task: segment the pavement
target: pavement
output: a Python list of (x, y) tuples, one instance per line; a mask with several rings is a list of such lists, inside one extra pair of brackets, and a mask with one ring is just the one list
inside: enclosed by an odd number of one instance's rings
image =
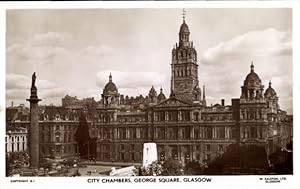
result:
[(121, 167), (136, 166), (142, 166), (142, 163), (138, 163), (126, 162), (112, 162), (96, 161), (81, 161), (82, 164), (89, 165), (100, 165), (114, 167)]
[[(79, 167), (79, 172), (81, 175), (82, 176), (107, 176), (107, 172), (108, 173), (112, 170), (110, 169), (114, 166), (110, 166), (94, 165), (87, 165), (87, 167)], [(90, 175), (89, 173), (90, 171)]]
[(140, 166), (143, 164), (141, 163), (122, 162), (113, 162), (95, 161), (89, 161), (85, 160), (87, 161), (80, 161), (80, 164), (85, 166), (79, 166), (79, 172), (81, 175), (82, 176), (107, 176), (111, 170), (112, 167), (114, 167), (117, 169), (124, 167), (135, 166)]

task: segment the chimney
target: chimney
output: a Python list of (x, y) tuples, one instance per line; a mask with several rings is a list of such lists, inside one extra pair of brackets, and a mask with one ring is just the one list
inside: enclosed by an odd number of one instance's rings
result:
[(225, 99), (222, 99), (221, 101), (221, 105), (224, 106), (225, 106)]
[(11, 107), (15, 106), (14, 105), (12, 100), (11, 103)]

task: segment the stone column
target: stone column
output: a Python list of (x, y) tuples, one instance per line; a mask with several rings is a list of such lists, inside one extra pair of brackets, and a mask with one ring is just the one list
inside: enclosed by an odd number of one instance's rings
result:
[(38, 99), (37, 93), (37, 89), (35, 85), (35, 81), (36, 79), (35, 72), (32, 76), (31, 95), (29, 99), (26, 100), (30, 102), (30, 118), (29, 137), (29, 148), (30, 164), (30, 168), (37, 169), (39, 168), (39, 125), (38, 120), (39, 116), (38, 103), (42, 99)]

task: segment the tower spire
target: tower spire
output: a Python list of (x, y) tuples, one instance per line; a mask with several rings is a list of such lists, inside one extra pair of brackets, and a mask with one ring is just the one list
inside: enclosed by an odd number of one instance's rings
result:
[(185, 22), (185, 18), (186, 12), (184, 8), (183, 8), (182, 12), (183, 10), (182, 14), (183, 22)]
[(203, 105), (206, 106), (206, 102), (205, 89), (205, 83), (203, 86)]
[(112, 78), (111, 71), (109, 77), (109, 82), (112, 82)]
[(250, 69), (251, 67), (251, 72), (254, 72), (254, 68), (253, 61), (251, 63)]
[(174, 69), (172, 65), (172, 69), (171, 72), (172, 70), (171, 75), (171, 86), (170, 97), (174, 97), (175, 96), (174, 91), (174, 86), (175, 88), (174, 84), (175, 80), (174, 82)]

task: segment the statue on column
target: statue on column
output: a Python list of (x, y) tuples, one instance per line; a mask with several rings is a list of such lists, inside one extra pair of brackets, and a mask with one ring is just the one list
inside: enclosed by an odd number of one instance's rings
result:
[(36, 86), (35, 85), (36, 78), (35, 71), (32, 76), (32, 87), (31, 85), (32, 88)]

